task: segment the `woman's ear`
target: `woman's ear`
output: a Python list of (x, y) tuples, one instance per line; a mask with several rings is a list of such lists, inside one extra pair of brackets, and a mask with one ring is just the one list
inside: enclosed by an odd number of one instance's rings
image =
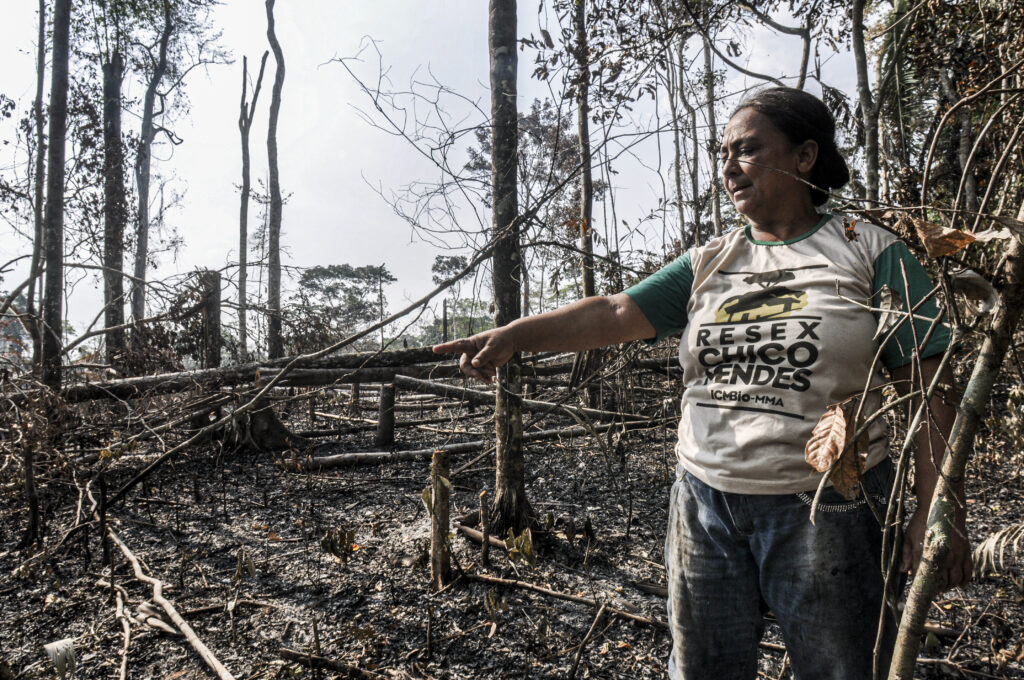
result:
[(799, 172), (809, 174), (817, 159), (819, 148), (817, 142), (809, 139), (798, 146), (796, 150), (797, 156), (797, 168)]

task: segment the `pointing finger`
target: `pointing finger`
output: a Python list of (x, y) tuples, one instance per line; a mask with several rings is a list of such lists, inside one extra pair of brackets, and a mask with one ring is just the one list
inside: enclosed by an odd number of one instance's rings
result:
[(466, 352), (475, 347), (474, 343), (467, 339), (459, 339), (435, 345), (432, 349), (433, 353), (438, 354), (449, 354)]

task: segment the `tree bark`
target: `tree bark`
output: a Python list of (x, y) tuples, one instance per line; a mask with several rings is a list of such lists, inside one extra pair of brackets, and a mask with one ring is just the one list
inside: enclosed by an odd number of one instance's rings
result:
[(249, 137), (269, 51), (265, 51), (262, 57), (258, 76), (254, 87), (252, 101), (247, 103), (246, 98), (248, 78), (247, 65), (247, 58), (243, 56), (242, 89), (238, 124), (241, 138), (242, 170), (242, 181), (239, 220), (238, 325), (239, 323), (237, 362), (242, 363), (248, 359), (247, 336), (247, 296), (248, 208), (251, 189)]
[(686, 248), (684, 244), (688, 241), (687, 234), (687, 226), (685, 216), (682, 183), (682, 165), (684, 161), (684, 156), (680, 131), (680, 118), (677, 99), (680, 95), (679, 91), (682, 85), (676, 74), (676, 67), (671, 58), (672, 50), (668, 49), (666, 53), (666, 68), (665, 79), (672, 123), (674, 155), (674, 171), (673, 176), (676, 195), (676, 205), (679, 224), (679, 241), (681, 250)]
[[(1011, 239), (1007, 257), (1006, 285), (1001, 292), (999, 302), (960, 404), (930, 509), (922, 559), (909, 591), (898, 634), (893, 662), (889, 674), (890, 680), (911, 680), (914, 676), (914, 668), (926, 617), (932, 601), (942, 588), (938, 573), (940, 566), (949, 552), (955, 511), (966, 499), (956, 497), (954, 490), (962, 487), (966, 465), (996, 379), (1024, 309), (1024, 246), (1015, 239)], [(1024, 205), (1016, 218), (1024, 221)]]
[(431, 585), (435, 592), (444, 588), (451, 581), (451, 563), (449, 543), (450, 523), (450, 483), (449, 453), (443, 449), (435, 449), (432, 454), (431, 477), (432, 482), (431, 511), (431, 545), (430, 549)]
[(869, 207), (874, 207), (879, 197), (879, 155), (878, 132), (878, 112), (872, 98), (868, 76), (868, 64), (864, 41), (864, 22), (865, 0), (854, 0), (851, 6), (852, 20), (851, 35), (857, 78), (857, 85), (862, 123), (864, 130), (865, 178)]
[(691, 163), (689, 172), (691, 183), (691, 214), (693, 226), (689, 241), (696, 246), (701, 245), (701, 217), (702, 211), (699, 199), (700, 192), (699, 181), (699, 152), (698, 129), (696, 110), (687, 97), (685, 86), (685, 65), (684, 44), (681, 39), (677, 49), (678, 71), (678, 95), (688, 115), (690, 127), (690, 135), (693, 151), (690, 159)]
[(713, 214), (713, 235), (717, 237), (722, 233), (720, 199), (718, 191), (718, 154), (717, 125), (715, 111), (715, 95), (713, 61), (711, 50), (710, 37), (705, 33), (703, 37), (703, 51), (705, 70), (705, 87), (708, 125), (708, 152), (711, 169), (711, 198)]
[(71, 0), (56, 0), (54, 7), (52, 74), (50, 105), (47, 193), (44, 222), (46, 268), (43, 315), (42, 348), (42, 378), (45, 385), (58, 390), (61, 385), (61, 352), (63, 317), (63, 234), (65, 137), (66, 133)]
[[(580, 217), (580, 227), (583, 297), (590, 297), (596, 295), (593, 247), (593, 194), (592, 161), (589, 126), (589, 84), (590, 80), (589, 49), (586, 28), (586, 0), (577, 0), (574, 15), (576, 42), (575, 54), (577, 75), (576, 97), (577, 101), (579, 150), (581, 168)], [(598, 370), (600, 351), (590, 351), (577, 354), (578, 370), (574, 371), (570, 384), (585, 380)], [(585, 389), (587, 402), (592, 407), (597, 405), (598, 392), (589, 386)]]
[(39, 22), (37, 52), (37, 71), (36, 94), (33, 109), (36, 143), (33, 216), (34, 220), (34, 236), (29, 285), (27, 295), (27, 312), (32, 338), (32, 366), (38, 366), (41, 355), (41, 325), (37, 316), (36, 298), (37, 294), (37, 282), (41, 272), (41, 265), (44, 243), (43, 218), (46, 142), (44, 131), (43, 99), (45, 75), (46, 37), (46, 0), (39, 0)]
[[(159, 43), (157, 60), (143, 100), (143, 112), (140, 130), (140, 137), (135, 169), (136, 184), (138, 191), (138, 224), (137, 228), (131, 303), (133, 321), (137, 323), (145, 318), (145, 285), (149, 253), (148, 242), (150, 222), (149, 217), (149, 201), (152, 143), (155, 135), (154, 118), (154, 110), (158, 87), (167, 69), (167, 56), (169, 39), (174, 29), (170, 3), (166, 3), (164, 9), (164, 26)], [(139, 333), (134, 333), (133, 342), (138, 348)]]
[(268, 231), (268, 295), (267, 304), (268, 326), (268, 356), (273, 359), (283, 356), (284, 352), (283, 346), (280, 291), (281, 281), (280, 246), (280, 236), (282, 220), (282, 199), (280, 185), (278, 164), (277, 131), (282, 91), (285, 74), (285, 65), (282, 51), (276, 36), (273, 11), (275, 0), (266, 0), (267, 26), (267, 37), (275, 57), (276, 67), (269, 118), (267, 141), (270, 197)]
[[(492, 278), (495, 301), (495, 326), (503, 326), (520, 317), (522, 265), (519, 238), (517, 193), (518, 137), (516, 72), (517, 68), (517, 20), (515, 0), (489, 0), (489, 37), (492, 126), (492, 192), (493, 198), (492, 237), (498, 240), (492, 263)], [(517, 353), (508, 363), (498, 369), (495, 401), (496, 455), (496, 480), (493, 519), (496, 533), (511, 528), (518, 532), (528, 525), (533, 514), (525, 492), (522, 443), (522, 407), (521, 360)]]
[(103, 170), (104, 180), (104, 239), (103, 262), (105, 327), (108, 329), (105, 336), (107, 362), (112, 365), (122, 364), (125, 347), (124, 311), (123, 246), (127, 215), (124, 176), (124, 156), (121, 135), (121, 87), (124, 70), (124, 65), (120, 50), (115, 50), (108, 61), (102, 65), (103, 76), (104, 160)]
[(203, 342), (203, 356), (204, 368), (218, 368), (221, 363), (221, 275), (219, 271), (213, 270), (208, 270), (200, 273), (200, 286), (202, 298), (202, 309), (201, 313)]
[(581, 171), (580, 222), (580, 233), (582, 256), (582, 269), (583, 297), (595, 296), (595, 287), (592, 220), (593, 194), (592, 168), (589, 126), (589, 51), (586, 30), (586, 0), (576, 0), (574, 19), (576, 38), (575, 56), (577, 71), (576, 95), (578, 115), (578, 130)]

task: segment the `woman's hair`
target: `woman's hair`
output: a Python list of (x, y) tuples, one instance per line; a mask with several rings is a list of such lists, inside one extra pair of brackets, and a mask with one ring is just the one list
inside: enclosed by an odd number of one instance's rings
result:
[(825, 203), (828, 197), (827, 191), (845, 185), (850, 179), (849, 169), (835, 142), (835, 121), (831, 113), (822, 101), (807, 92), (789, 87), (772, 87), (759, 90), (742, 102), (733, 113), (734, 115), (744, 109), (750, 108), (767, 117), (779, 131), (783, 133), (794, 146), (809, 140), (816, 141), (819, 154), (807, 180), (815, 186), (810, 188), (812, 202), (816, 207)]

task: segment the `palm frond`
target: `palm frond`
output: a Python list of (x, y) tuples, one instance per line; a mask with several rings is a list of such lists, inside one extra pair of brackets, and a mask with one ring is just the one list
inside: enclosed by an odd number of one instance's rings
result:
[[(1024, 542), (1024, 523), (1018, 523), (1004, 528), (989, 536), (976, 547), (973, 554), (975, 575), (981, 577), (988, 573), (1005, 571), (1008, 564), (1012, 565), (1019, 557), (1024, 556), (1022, 549)], [(1009, 560), (1006, 559), (1009, 552)]]

